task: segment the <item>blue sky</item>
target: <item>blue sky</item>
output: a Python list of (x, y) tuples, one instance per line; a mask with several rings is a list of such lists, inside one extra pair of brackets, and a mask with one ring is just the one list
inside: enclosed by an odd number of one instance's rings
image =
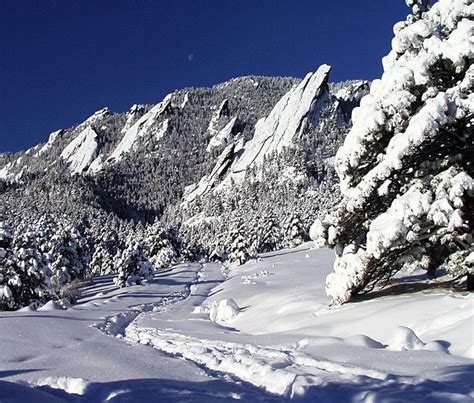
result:
[(126, 111), (133, 103), (156, 103), (173, 90), (188, 86), (208, 86), (242, 75), (273, 75), (301, 77), (324, 62), (333, 65), (331, 81), (360, 78), (373, 79), (381, 75), (381, 57), (389, 51), (393, 24), (404, 18), (409, 11), (403, 0), (350, 0), (340, 1), (298, 0), (37, 0), (0, 0), (0, 152), (22, 150), (45, 141), (51, 131), (79, 123), (104, 105), (115, 111)]

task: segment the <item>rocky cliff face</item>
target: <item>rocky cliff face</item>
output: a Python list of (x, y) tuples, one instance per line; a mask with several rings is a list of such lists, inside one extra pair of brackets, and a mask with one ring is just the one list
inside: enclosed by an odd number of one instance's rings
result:
[[(255, 125), (253, 137), (247, 142), (240, 141), (234, 142), (224, 149), (211, 173), (203, 177), (200, 182), (187, 188), (185, 193), (184, 202), (189, 204), (197, 197), (201, 197), (206, 194), (220, 182), (219, 188), (223, 190), (233, 182), (244, 180), (247, 170), (262, 165), (264, 159), (274, 153), (279, 153), (286, 147), (294, 146), (294, 140), (297, 134), (301, 134), (306, 128), (310, 115), (321, 101), (327, 95), (328, 89), (327, 83), (330, 66), (324, 64), (315, 73), (310, 73), (297, 85), (292, 88), (284, 95), (278, 101), (267, 116), (260, 118)], [(221, 132), (215, 134), (211, 139), (209, 146), (220, 143), (219, 139), (229, 139), (228, 134), (233, 126), (236, 118), (234, 117), (224, 128)], [(217, 113), (210, 122), (211, 127), (221, 112), (223, 105), (221, 105)]]
[(330, 66), (324, 65), (301, 80), (290, 78), (250, 77), (237, 78), (210, 88), (189, 88), (170, 93), (157, 105), (135, 105), (126, 113), (115, 113), (106, 108), (99, 110), (79, 125), (52, 133), (47, 142), (24, 152), (0, 154), (0, 204), (19, 220), (33, 214), (68, 214), (77, 220), (111, 214), (123, 219), (150, 221), (161, 216), (169, 222), (182, 222), (196, 215), (213, 216), (210, 200), (220, 194), (230, 198), (248, 184), (259, 181), (275, 187), (284, 187), (283, 182), (304, 182), (306, 191), (315, 192), (323, 179), (332, 183), (336, 179), (331, 173), (331, 160), (350, 123), (350, 114), (368, 88), (368, 83), (362, 80), (328, 85)]
[[(341, 132), (350, 125), (350, 116), (352, 109), (358, 102), (368, 87), (368, 83), (363, 81), (356, 81), (343, 84), (329, 85), (328, 81), (331, 68), (327, 65), (323, 65), (314, 72), (310, 73), (297, 85), (292, 88), (277, 102), (268, 115), (259, 119), (255, 125), (253, 137), (245, 143), (241, 139), (230, 144), (223, 150), (210, 174), (202, 177), (200, 181), (186, 188), (183, 200), (184, 204), (191, 203), (198, 197), (203, 197), (214, 189), (218, 192), (229, 191), (234, 184), (245, 180), (246, 173), (253, 169), (260, 173), (265, 162), (270, 156), (281, 153), (286, 149), (299, 147), (302, 139), (306, 137), (320, 138), (323, 144), (325, 140), (326, 131)], [(327, 150), (323, 160), (330, 164), (334, 155), (334, 149)], [(224, 129), (224, 133), (229, 132), (229, 126), (234, 124), (235, 117)], [(220, 134), (210, 140), (212, 145), (216, 137)], [(335, 144), (340, 144), (338, 139)]]
[(330, 69), (329, 65), (323, 65), (316, 72), (308, 74), (299, 84), (284, 95), (276, 104), (268, 116), (260, 119), (255, 126), (255, 132), (253, 138), (242, 147), (242, 151), (232, 167), (230, 177), (236, 179), (242, 179), (246, 170), (254, 166), (260, 166), (263, 162), (265, 157), (275, 152), (280, 152), (286, 147), (292, 146), (297, 135), (301, 136), (307, 127), (309, 118), (313, 111), (319, 108), (327, 95), (328, 90), (327, 83)]

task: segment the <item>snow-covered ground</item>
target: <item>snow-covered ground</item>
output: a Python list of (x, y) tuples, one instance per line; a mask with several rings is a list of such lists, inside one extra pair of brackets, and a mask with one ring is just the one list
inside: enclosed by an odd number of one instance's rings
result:
[(235, 399), (247, 401), (278, 401), (292, 398), (313, 401), (474, 401), (473, 321), (474, 295), (431, 287), (427, 281), (416, 287), (406, 279), (398, 279), (393, 290), (404, 289), (404, 293), (393, 292), (331, 309), (324, 291), (324, 279), (332, 267), (333, 251), (312, 249), (308, 243), (297, 249), (274, 252), (264, 255), (261, 260), (227, 270), (219, 264), (183, 264), (157, 274), (151, 283), (117, 290), (110, 277), (98, 278), (84, 288), (79, 304), (66, 311), (51, 303), (36, 312), (26, 311), (0, 314), (0, 401), (225, 401)]

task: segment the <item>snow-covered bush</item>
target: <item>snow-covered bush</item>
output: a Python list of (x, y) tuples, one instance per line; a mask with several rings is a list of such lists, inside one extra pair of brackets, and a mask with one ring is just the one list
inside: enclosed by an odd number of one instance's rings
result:
[(68, 283), (61, 287), (57, 296), (61, 303), (64, 308), (68, 308), (76, 303), (81, 293), (81, 288), (85, 283), (77, 278), (72, 281)]
[[(441, 264), (462, 261), (473, 251), (474, 186), (472, 160), (473, 156), (474, 76), (473, 58), (474, 4), (469, 0), (441, 0), (432, 6), (426, 0), (407, 0), (407, 4), (413, 7), (413, 12), (405, 21), (395, 24), (391, 51), (383, 60), (384, 72), (381, 78), (373, 82), (369, 93), (352, 113), (353, 125), (343, 145), (337, 153), (335, 162), (340, 181), (343, 200), (332, 221), (318, 229), (328, 245), (336, 248), (337, 256), (333, 273), (327, 278), (327, 291), (334, 303), (344, 303), (357, 293), (370, 291), (375, 285), (384, 283), (401, 268), (415, 265), (432, 272)], [(466, 270), (464, 263), (456, 263), (456, 270)]]
[(209, 310), (209, 316), (212, 322), (216, 322), (221, 324), (225, 324), (233, 321), (240, 312), (241, 310), (237, 304), (233, 299), (223, 299), (218, 302), (214, 302), (211, 306)]
[(121, 287), (132, 285), (139, 284), (144, 280), (152, 278), (153, 272), (153, 268), (146, 256), (144, 248), (137, 242), (131, 242), (129, 246), (123, 251), (119, 260), (117, 263), (118, 269), (118, 276), (115, 280), (115, 284)]
[(311, 226), (309, 231), (309, 235), (310, 239), (314, 242), (316, 249), (324, 246), (327, 244), (333, 244), (333, 239), (334, 227), (332, 227), (333, 221), (333, 216), (327, 215), (323, 220), (319, 219), (316, 219)]

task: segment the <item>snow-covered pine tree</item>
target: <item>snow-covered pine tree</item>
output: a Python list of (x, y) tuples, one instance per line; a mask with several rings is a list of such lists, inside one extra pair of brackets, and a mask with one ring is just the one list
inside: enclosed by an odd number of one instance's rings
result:
[(238, 262), (239, 265), (242, 265), (249, 260), (250, 256), (249, 247), (248, 237), (246, 233), (246, 229), (244, 225), (242, 225), (235, 231), (233, 231), (231, 235), (232, 241), (230, 249), (229, 262)]
[(115, 284), (121, 287), (133, 285), (137, 284), (141, 284), (144, 279), (146, 280), (152, 278), (153, 274), (153, 269), (152, 265), (146, 257), (145, 248), (136, 241), (131, 241), (127, 248), (123, 250), (120, 258), (117, 263), (118, 269), (118, 275), (115, 279)]
[(210, 256), (209, 250), (198, 243), (198, 244), (188, 242), (184, 242), (179, 257), (181, 261), (189, 261), (193, 262), (201, 260), (206, 258)]
[(336, 248), (337, 256), (333, 273), (327, 277), (327, 293), (335, 303), (344, 303), (356, 294), (370, 291), (375, 285), (384, 283), (396, 272), (409, 265), (432, 270), (445, 262), (448, 268), (453, 262), (457, 272), (467, 271), (473, 256), (474, 188), (473, 178), (474, 70), (473, 64), (474, 6), (472, 0), (441, 0), (432, 6), (426, 0), (407, 0), (407, 4), (413, 7), (413, 12), (405, 21), (395, 24), (391, 51), (383, 60), (384, 72), (382, 78), (373, 82), (369, 94), (362, 99), (360, 107), (352, 112), (353, 126), (336, 156), (336, 168), (340, 178), (341, 192), (344, 198), (336, 214), (318, 232), (326, 234), (326, 243)]
[(303, 243), (307, 238), (307, 234), (301, 219), (298, 214), (293, 214), (288, 218), (284, 233), (284, 238), (283, 243), (286, 248), (293, 248)]
[(263, 222), (262, 231), (262, 237), (261, 242), (259, 248), (259, 252), (265, 253), (266, 252), (270, 252), (278, 249), (280, 245), (282, 236), (281, 229), (273, 215), (266, 215)]
[(215, 237), (215, 241), (212, 247), (209, 252), (209, 260), (214, 261), (219, 261), (221, 262), (227, 260), (228, 256), (226, 249), (226, 241), (227, 235), (224, 231), (221, 224), (219, 228)]
[(258, 254), (262, 240), (263, 236), (263, 228), (261, 224), (262, 219), (258, 216), (252, 216), (248, 222), (248, 230), (247, 234), (249, 247), (248, 249), (250, 255), (255, 256)]
[(54, 260), (54, 258), (51, 253), (53, 246), (53, 242), (52, 240), (58, 229), (56, 221), (52, 219), (52, 217), (46, 215), (46, 216), (41, 217), (32, 224), (33, 229), (36, 234), (37, 239), (37, 243), (39, 251), (43, 254), (46, 260), (49, 267)]
[(94, 241), (94, 249), (89, 266), (89, 273), (94, 276), (99, 275), (106, 275), (116, 272), (115, 265), (116, 256), (120, 253), (120, 242), (116, 231), (113, 227), (113, 224), (110, 218), (99, 228), (92, 228), (92, 233), (99, 234)]
[(18, 275), (16, 274), (17, 268), (13, 256), (13, 228), (4, 222), (0, 222), (0, 310), (4, 310), (15, 309), (17, 305), (11, 288), (17, 284), (18, 280)]
[(49, 271), (43, 256), (38, 250), (37, 245), (36, 234), (26, 227), (22, 228), (18, 231), (18, 235), (14, 237), (14, 232), (12, 228), (4, 223), (0, 223), (0, 309), (18, 309), (33, 302), (40, 303), (48, 299), (49, 293)]
[(105, 244), (101, 242), (97, 242), (95, 246), (94, 252), (89, 266), (89, 271), (92, 276), (105, 275), (115, 272), (114, 260), (114, 256), (112, 256)]
[(90, 258), (87, 241), (78, 230), (71, 224), (59, 222), (56, 232), (52, 237), (50, 241), (52, 245), (50, 251), (50, 255), (52, 256), (51, 269), (53, 273), (51, 279), (53, 287), (59, 295), (63, 286), (78, 278), (82, 278), (86, 273), (86, 268), (90, 262)]
[(147, 229), (146, 239), (146, 243), (148, 247), (148, 254), (150, 261), (155, 268), (162, 268), (167, 267), (174, 263), (176, 263), (178, 255), (175, 248), (169, 238), (171, 238), (171, 234), (165, 229), (159, 221), (157, 221)]
[(38, 247), (38, 240), (37, 235), (34, 231), (27, 227), (23, 227), (18, 230), (13, 243), (16, 272), (18, 280), (15, 286), (11, 287), (17, 305), (16, 308), (35, 303), (38, 305), (51, 298), (51, 290), (50, 283), (51, 271), (48, 266), (45, 257), (40, 251)]

